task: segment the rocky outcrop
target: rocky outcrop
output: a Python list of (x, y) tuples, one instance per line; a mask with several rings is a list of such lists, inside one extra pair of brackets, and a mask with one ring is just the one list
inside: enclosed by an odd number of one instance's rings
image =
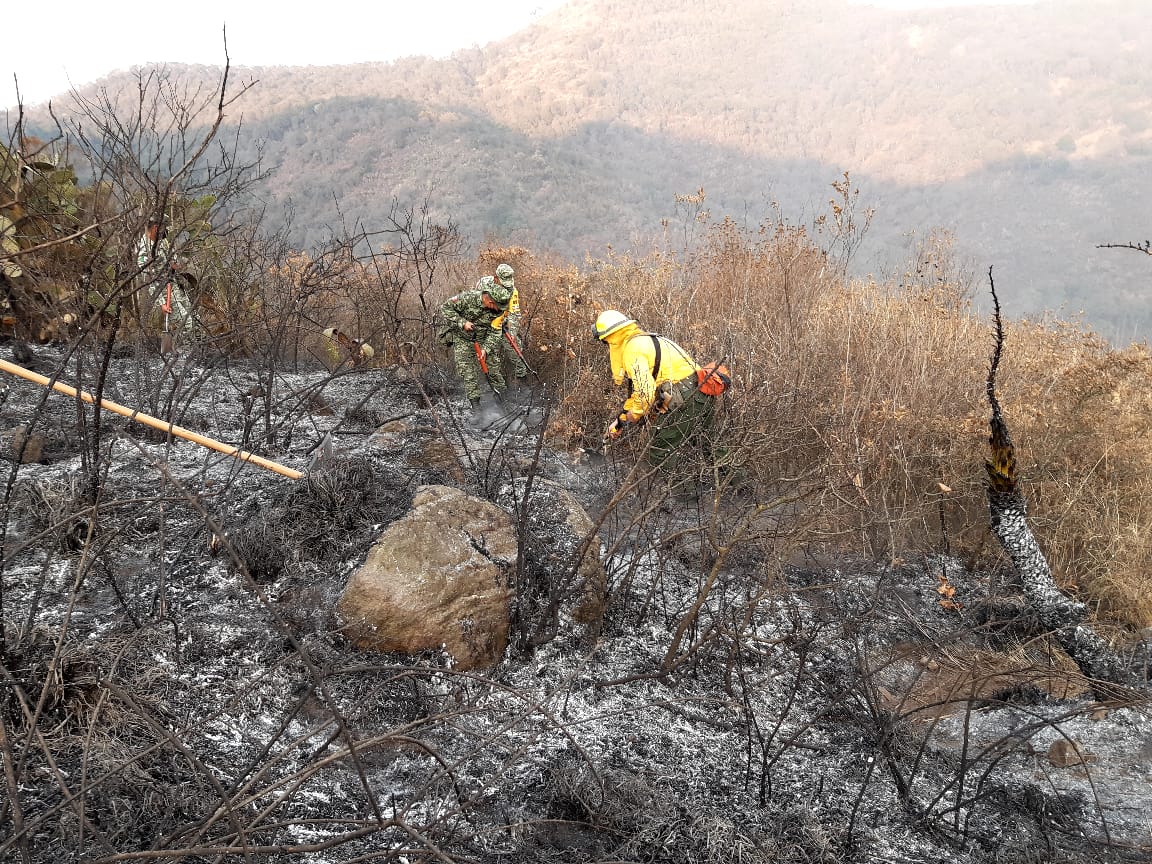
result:
[(414, 470), (437, 472), (447, 482), (463, 484), (466, 478), (454, 446), (434, 427), (422, 427), (411, 419), (393, 419), (379, 426), (367, 443), (367, 449), (388, 453)]
[(943, 650), (933, 641), (919, 643), (900, 643), (878, 652), (869, 660), (869, 679), (875, 688), (877, 704), (887, 712), (902, 719), (931, 722), (937, 718), (969, 710), (973, 704), (983, 704), (991, 700), (1010, 700), (1017, 694), (1024, 698), (1033, 693), (1061, 700), (1072, 700), (1091, 696), (1090, 687), (1068, 656), (1044, 642), (1031, 649), (1021, 647), (1011, 650), (986, 650), (952, 642)]
[(0, 433), (0, 456), (9, 461), (18, 461), (24, 464), (42, 462), (45, 441), (43, 436), (38, 433), (29, 434), (26, 426), (21, 425)]
[(416, 653), (440, 649), (452, 656), (457, 669), (490, 667), (500, 661), (508, 641), (509, 605), (513, 597), (512, 578), (517, 558), (516, 535), (511, 517), (501, 508), (447, 486), (423, 486), (416, 493), (410, 513), (388, 526), (372, 547), (363, 566), (352, 574), (337, 607), (348, 637), (361, 648), (386, 652)]

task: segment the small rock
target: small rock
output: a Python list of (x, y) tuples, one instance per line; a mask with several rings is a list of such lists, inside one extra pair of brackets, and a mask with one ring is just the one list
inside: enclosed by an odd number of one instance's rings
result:
[(15, 461), (19, 454), (21, 464), (37, 463), (41, 461), (44, 445), (44, 438), (37, 433), (28, 435), (26, 426), (17, 426), (0, 434), (0, 438), (3, 442), (3, 454), (9, 461)]
[(12, 345), (12, 354), (14, 362), (21, 365), (28, 366), (34, 364), (37, 359), (36, 355), (29, 345), (21, 341), (14, 341)]
[(1050, 746), (1048, 752), (1049, 762), (1056, 767), (1065, 768), (1097, 761), (1097, 757), (1089, 753), (1082, 753), (1075, 743), (1065, 738), (1057, 738)]

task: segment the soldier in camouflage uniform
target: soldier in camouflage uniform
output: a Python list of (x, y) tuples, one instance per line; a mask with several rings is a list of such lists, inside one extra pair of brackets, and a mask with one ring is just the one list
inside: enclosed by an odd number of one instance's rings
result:
[(170, 242), (160, 220), (149, 219), (144, 233), (139, 239), (136, 246), (136, 262), (140, 271), (145, 295), (161, 312), (170, 316), (173, 331), (190, 334), (195, 324), (191, 300), (175, 276), (178, 266), (177, 259), (173, 256)]
[(503, 315), (509, 304), (511, 292), (492, 277), (484, 277), (475, 288), (463, 291), (448, 299), (441, 307), (441, 315), (445, 323), (439, 335), (440, 340), (451, 348), (457, 371), (463, 381), (466, 395), (475, 411), (479, 408), (481, 390), (479, 379), (480, 366), (476, 350), (477, 345), (491, 361), (487, 363), (487, 380), (500, 402), (507, 385), (500, 368), (500, 341), (503, 337), (499, 328), (492, 323)]
[[(522, 344), (520, 340), (520, 326), (521, 318), (518, 294), (514, 281), (514, 270), (508, 263), (502, 263), (496, 268), (495, 278), (498, 283), (511, 291), (507, 312), (492, 323), (494, 327), (502, 326), (504, 333), (508, 334), (522, 350)], [(502, 354), (509, 364), (517, 387), (521, 386), (528, 374), (528, 368), (524, 360), (515, 349), (507, 337), (502, 336), (500, 340)]]

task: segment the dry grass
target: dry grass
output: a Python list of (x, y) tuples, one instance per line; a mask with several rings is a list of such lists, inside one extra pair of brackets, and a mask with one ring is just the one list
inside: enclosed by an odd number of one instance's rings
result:
[[(654, 252), (643, 258), (615, 255), (578, 265), (541, 261), (523, 247), (486, 247), (473, 267), (455, 265), (463, 288), (467, 274), (489, 273), (503, 260), (514, 265), (521, 294), (527, 358), (558, 399), (549, 434), (558, 445), (594, 447), (621, 394), (611, 383), (606, 351), (589, 336), (589, 325), (604, 308), (621, 308), (647, 327), (677, 339), (701, 360), (723, 359), (736, 373), (737, 388), (726, 409), (726, 437), (754, 480), (774, 489), (796, 477), (818, 477), (824, 492), (809, 514), (805, 543), (891, 557), (912, 549), (960, 553), (975, 562), (999, 554), (987, 529), (982, 465), (988, 432), (984, 387), (991, 342), (989, 324), (970, 307), (971, 281), (941, 236), (918, 248), (907, 272), (888, 284), (845, 281), (805, 230), (779, 221), (750, 232), (727, 220), (716, 225), (692, 255)], [(1033, 521), (1059, 580), (1121, 625), (1152, 626), (1152, 605), (1141, 585), (1152, 556), (1144, 527), (1150, 517), (1148, 420), (1152, 414), (1152, 360), (1143, 346), (1115, 351), (1093, 334), (1063, 321), (1010, 323), (1001, 380), (1002, 401), (1018, 447)]]
[(1039, 535), (1047, 539), (1047, 550), (1054, 569), (1064, 585), (1078, 586), (1084, 598), (1100, 603), (1101, 611), (1123, 623), (1138, 627), (1152, 626), (1152, 601), (1145, 588), (1152, 557), (1149, 522), (1152, 517), (1152, 444), (1149, 421), (1152, 416), (1152, 360), (1145, 345), (1117, 351), (1068, 328), (1045, 329), (1035, 325), (1028, 339), (1021, 339), (1021, 362), (1033, 386), (1018, 406), (1022, 418), (1020, 440), (1026, 443), (1024, 469), (1032, 480), (1033, 514)]
[[(723, 360), (735, 373), (736, 387), (724, 411), (725, 439), (754, 482), (774, 495), (801, 478), (823, 491), (808, 504), (803, 542), (810, 547), (849, 549), (880, 558), (915, 550), (946, 551), (977, 561), (999, 553), (988, 532), (982, 468), (988, 429), (984, 389), (991, 342), (989, 322), (972, 310), (972, 279), (953, 258), (948, 237), (934, 233), (916, 249), (906, 270), (886, 283), (845, 281), (842, 266), (804, 229), (778, 219), (751, 230), (728, 220), (710, 226), (690, 252), (655, 251), (641, 258), (615, 254), (577, 264), (542, 259), (523, 247), (490, 245), (469, 263), (446, 245), (434, 263), (383, 253), (371, 261), (353, 261), (335, 252), (323, 262), (273, 249), (249, 250), (244, 279), (232, 268), (238, 298), (225, 309), (232, 328), (215, 347), (343, 364), (349, 362), (321, 335), (322, 325), (335, 325), (376, 346), (376, 366), (398, 363), (423, 370), (448, 366), (432, 335), (440, 302), (506, 260), (517, 270), (527, 358), (555, 398), (549, 434), (557, 445), (594, 447), (622, 394), (610, 380), (607, 352), (588, 332), (599, 310), (616, 307), (684, 345), (701, 361)], [(1062, 586), (1076, 589), (1104, 615), (1128, 627), (1152, 626), (1152, 604), (1142, 583), (1152, 561), (1149, 419), (1152, 414), (1152, 359), (1144, 345), (1116, 351), (1078, 326), (1055, 320), (1010, 323), (1000, 383), (1001, 400), (1015, 440), (1034, 525)], [(1012, 285), (1001, 285), (1001, 291), (1011, 309)]]
[[(517, 281), (527, 310), (530, 354), (561, 396), (550, 433), (568, 445), (597, 446), (602, 426), (623, 394), (611, 384), (606, 353), (588, 334), (589, 325), (603, 308), (620, 308), (649, 328), (675, 338), (702, 360), (723, 359), (737, 376), (726, 410), (726, 437), (758, 484), (777, 489), (798, 477), (818, 477), (825, 493), (807, 515), (807, 544), (893, 557), (910, 550), (945, 551), (987, 564), (999, 553), (989, 534), (982, 466), (988, 434), (985, 383), (991, 345), (990, 323), (970, 306), (971, 283), (952, 259), (945, 239), (919, 249), (908, 273), (890, 284), (844, 281), (805, 230), (779, 222), (750, 232), (727, 220), (713, 227), (698, 250), (685, 256), (656, 252), (643, 259), (616, 256), (575, 265), (540, 265), (522, 250), (516, 250)], [(1152, 554), (1147, 526), (1152, 516), (1152, 442), (1152, 358), (1143, 345), (1117, 351), (1079, 326), (1057, 321), (1011, 323), (998, 389), (1017, 446), (1033, 523), (1061, 583), (1097, 605), (1102, 615), (1130, 628), (1152, 626), (1152, 603), (1142, 585)]]

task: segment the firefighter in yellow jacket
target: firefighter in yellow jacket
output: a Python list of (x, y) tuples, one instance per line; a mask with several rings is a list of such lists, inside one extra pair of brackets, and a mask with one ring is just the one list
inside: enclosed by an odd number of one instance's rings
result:
[(706, 438), (714, 419), (716, 399), (700, 391), (698, 386), (697, 365), (689, 354), (672, 340), (644, 331), (635, 320), (616, 310), (606, 310), (599, 315), (593, 325), (593, 336), (609, 346), (612, 375), (616, 384), (630, 383), (630, 394), (606, 432), (608, 438), (617, 439), (629, 425), (651, 420), (657, 424), (646, 457), (650, 464), (673, 468), (679, 460), (678, 449), (689, 440), (707, 444)]

